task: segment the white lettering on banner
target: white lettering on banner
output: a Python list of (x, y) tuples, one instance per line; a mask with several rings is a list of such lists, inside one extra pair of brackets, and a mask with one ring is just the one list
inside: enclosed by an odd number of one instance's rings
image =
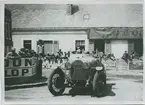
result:
[(10, 69), (9, 67), (9, 69), (5, 69), (5, 78), (12, 77), (20, 77), (31, 76), (35, 74), (36, 72), (33, 71), (34, 68), (30, 67), (31, 68), (14, 68)]
[(38, 61), (38, 59), (34, 57), (35, 58), (23, 58), (9, 59), (5, 59), (5, 78), (22, 77), (32, 76), (35, 74), (36, 74), (37, 65)]
[(31, 67), (37, 64), (37, 58), (35, 57), (31, 58), (17, 58), (9, 59), (5, 59), (5, 67)]

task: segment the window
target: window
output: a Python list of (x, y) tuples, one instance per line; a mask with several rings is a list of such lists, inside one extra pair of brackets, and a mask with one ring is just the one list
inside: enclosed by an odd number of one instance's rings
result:
[(23, 47), (28, 49), (31, 50), (31, 40), (24, 40), (23, 44), (24, 42), (23, 46), (24, 45)]
[(58, 41), (54, 41), (54, 44), (58, 44)]
[(85, 50), (85, 40), (76, 40), (76, 51), (79, 46), (80, 50)]
[(54, 53), (58, 52), (59, 48), (59, 42), (58, 41), (50, 40), (48, 41), (44, 41), (44, 52), (46, 55), (49, 51), (50, 55), (52, 52)]

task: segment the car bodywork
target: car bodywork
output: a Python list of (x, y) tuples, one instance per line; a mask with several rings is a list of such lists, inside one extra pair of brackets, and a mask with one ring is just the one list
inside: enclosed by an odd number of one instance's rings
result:
[(64, 67), (58, 66), (57, 68), (53, 70), (48, 79), (48, 87), (51, 93), (56, 96), (57, 95), (61, 95), (64, 91), (66, 87), (69, 87), (74, 88), (79, 86), (80, 87), (90, 87), (92, 91), (93, 94), (97, 96), (102, 96), (104, 93), (106, 82), (106, 75), (104, 66), (100, 60), (100, 58), (96, 58), (91, 55), (87, 54), (72, 54), (68, 60), (64, 65)]

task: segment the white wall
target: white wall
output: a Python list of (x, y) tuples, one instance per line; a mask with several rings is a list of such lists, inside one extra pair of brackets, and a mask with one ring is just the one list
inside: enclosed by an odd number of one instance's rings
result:
[(64, 51), (76, 50), (75, 49), (75, 40), (85, 40), (85, 48), (87, 52), (88, 50), (88, 41), (86, 32), (52, 32), (45, 34), (40, 35), (39, 33), (39, 36), (37, 32), (37, 34), (24, 34), (23, 32), (23, 35), (19, 33), (19, 34), (15, 32), (14, 34), (13, 32), (13, 38), (14, 46), (17, 50), (18, 52), (20, 48), (23, 48), (23, 40), (32, 40), (32, 49), (36, 51), (37, 51), (37, 42), (39, 39), (46, 40), (55, 40), (59, 41), (59, 48), (63, 50)]
[(121, 58), (126, 50), (128, 53), (128, 40), (112, 40), (111, 43), (111, 53), (113, 53), (116, 58)]

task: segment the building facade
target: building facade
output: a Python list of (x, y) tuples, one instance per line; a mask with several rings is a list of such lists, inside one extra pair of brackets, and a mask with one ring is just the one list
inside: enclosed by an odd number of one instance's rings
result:
[(90, 52), (98, 50), (98, 51), (103, 52), (106, 54), (110, 54), (110, 53), (114, 54), (116, 58), (121, 58), (124, 52), (127, 51), (130, 55), (133, 51), (141, 56), (143, 53), (143, 28), (141, 27), (100, 27), (92, 28), (88, 27), (90, 28), (57, 28), (37, 29), (17, 29), (13, 30), (13, 40), (14, 42), (18, 42), (20, 44), (14, 43), (14, 47), (18, 50), (21, 48), (26, 48), (35, 50), (37, 53), (37, 41), (41, 39), (42, 40), (44, 41), (44, 53), (47, 54), (47, 52), (51, 53), (55, 53), (60, 49), (65, 52), (71, 51), (75, 51), (77, 47), (82, 47), (86, 51), (90, 51)]
[(138, 52), (141, 56), (143, 52), (143, 4), (89, 4), (91, 5), (85, 4), (72, 5), (62, 4), (46, 4), (48, 5), (40, 4), (35, 5), (33, 4), (12, 4), (10, 5), (6, 5), (6, 8), (10, 9), (12, 14), (12, 31), (14, 46), (18, 51), (23, 47), (37, 51), (37, 41), (41, 39), (44, 41), (44, 53), (51, 52), (55, 52), (61, 49), (65, 52), (70, 51), (74, 51), (79, 46), (86, 51), (94, 51), (97, 49), (102, 52), (106, 54), (113, 53), (116, 57), (120, 58), (125, 51), (128, 51), (130, 55), (132, 51), (133, 52)]
[(90, 29), (89, 40), (90, 46), (90, 50), (93, 51), (97, 49), (97, 50), (105, 53), (106, 54), (110, 54), (110, 53), (114, 54), (116, 58), (121, 58), (124, 52), (127, 51), (130, 55), (133, 52), (137, 53), (140, 56), (142, 56), (143, 52), (143, 28), (141, 27), (104, 27), (100, 28), (94, 28)]
[(88, 51), (89, 45), (88, 40), (89, 42), (88, 37), (86, 29), (82, 28), (48, 28), (44, 28), (40, 29), (14, 29), (13, 32), (13, 40), (14, 42), (18, 42), (20, 44), (14, 43), (14, 47), (18, 49), (16, 50), (20, 50), (20, 48), (26, 48), (35, 50), (37, 53), (37, 41), (41, 39), (42, 40), (44, 41), (44, 53), (47, 54), (47, 52), (52, 53), (52, 52), (55, 53), (60, 49), (62, 49), (63, 52), (74, 51), (75, 51), (78, 46), (80, 46), (84, 48), (84, 50)]

